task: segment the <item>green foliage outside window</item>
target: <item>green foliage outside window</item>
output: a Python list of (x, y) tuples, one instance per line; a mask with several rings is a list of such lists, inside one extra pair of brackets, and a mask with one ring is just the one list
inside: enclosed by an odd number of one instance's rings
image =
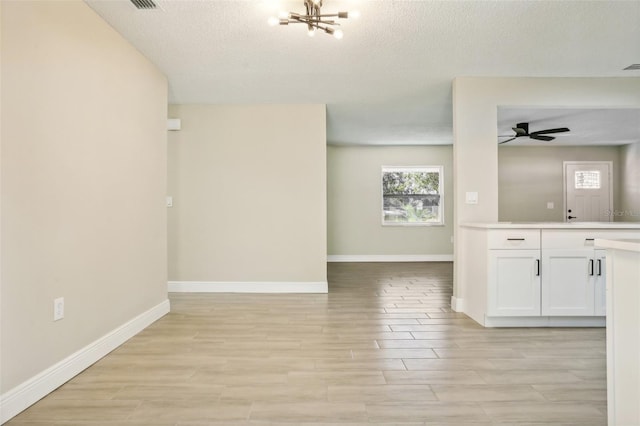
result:
[(406, 168), (402, 171), (398, 168), (391, 168), (383, 171), (382, 181), (383, 191), (383, 222), (387, 224), (416, 224), (441, 223), (440, 192), (440, 168)]
[(424, 194), (438, 194), (439, 190), (439, 172), (383, 172), (383, 193), (386, 195), (401, 195)]

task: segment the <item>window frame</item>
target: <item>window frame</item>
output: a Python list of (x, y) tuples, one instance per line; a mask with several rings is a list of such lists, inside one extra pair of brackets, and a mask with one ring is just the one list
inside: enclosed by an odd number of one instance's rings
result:
[[(420, 227), (445, 226), (444, 191), (444, 165), (438, 165), (403, 166), (388, 166), (382, 165), (380, 177), (380, 200), (381, 226), (404, 227)], [(440, 202), (438, 206), (439, 214), (439, 220), (428, 222), (385, 222), (384, 197), (384, 188), (383, 181), (385, 172), (436, 172), (439, 174), (438, 187), (438, 194), (440, 197)]]

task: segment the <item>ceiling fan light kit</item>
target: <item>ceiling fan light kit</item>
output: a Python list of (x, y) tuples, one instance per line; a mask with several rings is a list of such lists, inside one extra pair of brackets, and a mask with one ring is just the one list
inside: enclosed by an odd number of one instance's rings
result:
[(269, 18), (268, 22), (270, 26), (296, 24), (307, 24), (308, 36), (314, 36), (317, 29), (320, 30), (339, 39), (343, 39), (343, 31), (335, 27), (340, 26), (336, 19), (341, 19), (356, 18), (360, 15), (357, 11), (332, 13), (324, 14), (320, 11), (324, 0), (304, 0), (304, 4), (306, 13), (302, 14), (294, 12), (285, 13), (281, 13), (279, 18), (273, 17)]
[(547, 136), (548, 134), (568, 132), (571, 130), (565, 127), (542, 130), (536, 131), (529, 133), (529, 123), (523, 122), (524, 123), (519, 123), (514, 127), (512, 128), (515, 133), (515, 136), (499, 136), (502, 137), (509, 137), (511, 138), (498, 143), (503, 144), (514, 140), (520, 137), (528, 137), (531, 139), (542, 141), (551, 141), (555, 139), (555, 137)]

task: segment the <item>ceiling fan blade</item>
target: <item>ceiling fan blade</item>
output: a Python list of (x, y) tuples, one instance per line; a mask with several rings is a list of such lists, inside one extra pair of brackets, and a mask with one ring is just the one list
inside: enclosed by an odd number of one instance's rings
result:
[(555, 139), (555, 137), (547, 136), (543, 135), (531, 134), (530, 137), (531, 139), (543, 141), (550, 141)]
[(557, 133), (568, 132), (571, 130), (563, 126), (563, 128), (556, 128), (544, 130), (536, 131), (531, 133), (531, 135), (537, 135), (544, 134)]
[(513, 137), (509, 139), (498, 143), (499, 144), (503, 144), (511, 141), (517, 138), (515, 137)]

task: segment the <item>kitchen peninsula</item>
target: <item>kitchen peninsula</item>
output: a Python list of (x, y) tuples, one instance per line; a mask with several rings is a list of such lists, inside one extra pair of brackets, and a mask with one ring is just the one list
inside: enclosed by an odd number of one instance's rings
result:
[(595, 239), (640, 239), (640, 223), (611, 222), (541, 223), (523, 223), (499, 222), (495, 223), (467, 223), (461, 225), (461, 245), (458, 251), (458, 260), (464, 262), (462, 276), (457, 279), (464, 286), (458, 290), (456, 310), (464, 312), (484, 327), (571, 326), (605, 326), (606, 310), (606, 276), (605, 249), (594, 245)]
[(608, 313), (606, 322), (607, 332), (607, 388), (608, 426), (640, 425), (640, 357), (640, 240), (616, 240), (598, 239), (595, 246), (606, 250), (608, 273), (606, 287)]

